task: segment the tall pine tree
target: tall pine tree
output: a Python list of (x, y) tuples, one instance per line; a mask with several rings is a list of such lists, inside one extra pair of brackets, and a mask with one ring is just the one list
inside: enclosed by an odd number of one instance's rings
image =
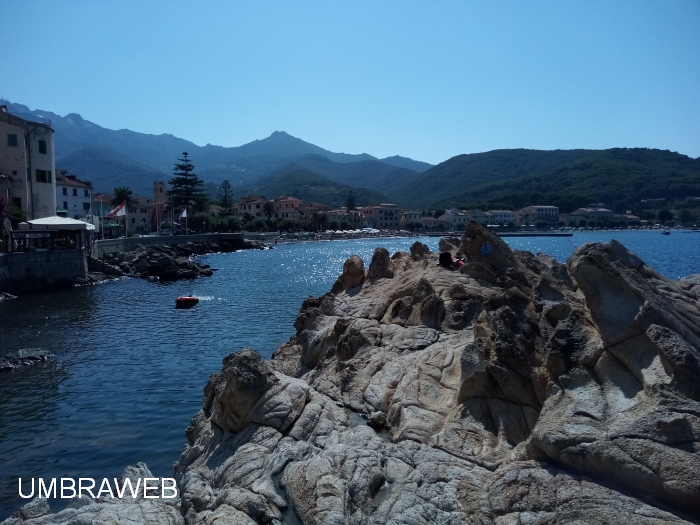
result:
[(227, 216), (233, 214), (233, 191), (231, 186), (228, 180), (224, 180), (221, 185), (219, 192), (219, 197), (218, 204), (221, 209), (220, 214), (222, 216)]
[(191, 162), (187, 152), (183, 152), (183, 157), (178, 159), (179, 162), (175, 164), (173, 175), (175, 176), (169, 181), (171, 188), (168, 193), (173, 205), (191, 207), (197, 199), (207, 198), (203, 190), (203, 181), (193, 172), (194, 166)]

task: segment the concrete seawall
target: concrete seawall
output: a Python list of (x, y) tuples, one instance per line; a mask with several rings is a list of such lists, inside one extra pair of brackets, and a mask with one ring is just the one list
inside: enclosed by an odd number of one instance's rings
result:
[(0, 292), (19, 293), (25, 293), (69, 286), (77, 279), (85, 276), (87, 272), (87, 264), (84, 250), (37, 250), (28, 252), (0, 253)]

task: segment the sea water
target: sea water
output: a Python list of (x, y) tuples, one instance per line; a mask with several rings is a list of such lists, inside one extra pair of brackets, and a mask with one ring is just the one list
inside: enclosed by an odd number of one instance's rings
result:
[[(279, 245), (273, 250), (203, 255), (198, 260), (219, 269), (212, 277), (166, 284), (152, 283), (139, 279), (124, 279), (99, 285), (24, 297), (0, 303), (0, 355), (22, 348), (42, 346), (56, 355), (55, 360), (0, 375), (0, 521), (27, 501), (18, 497), (18, 478), (115, 477), (128, 465), (144, 460), (156, 476), (169, 476), (185, 442), (184, 431), (193, 415), (201, 408), (204, 387), (211, 373), (220, 371), (223, 356), (247, 346), (267, 357), (294, 333), (293, 323), (303, 300), (310, 295), (319, 296), (329, 290), (350, 254), (359, 254), (368, 266), (375, 247), (384, 245), (390, 252), (407, 251), (416, 238), (296, 243)], [(505, 239), (514, 248), (546, 253), (563, 261), (583, 242), (618, 239), (665, 275), (674, 279), (700, 272), (700, 234), (674, 232), (667, 237), (655, 232), (576, 232), (573, 237), (533, 237)], [(174, 297), (191, 294), (202, 298), (193, 310), (174, 309)], [(438, 238), (418, 238), (436, 251)]]

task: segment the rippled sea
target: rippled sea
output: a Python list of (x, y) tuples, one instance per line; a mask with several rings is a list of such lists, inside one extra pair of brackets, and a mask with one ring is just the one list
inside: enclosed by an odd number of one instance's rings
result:
[[(304, 297), (326, 293), (341, 271), (345, 258), (358, 253), (368, 265), (375, 247), (384, 245), (390, 252), (407, 251), (414, 239), (379, 239), (279, 245), (275, 250), (206, 255), (198, 259), (220, 270), (210, 278), (166, 284), (131, 279), (0, 302), (0, 355), (26, 347), (43, 347), (57, 355), (51, 362), (0, 375), (0, 521), (26, 502), (18, 497), (18, 478), (117, 477), (126, 466), (144, 460), (156, 476), (169, 476), (185, 442), (184, 430), (201, 405), (203, 388), (210, 374), (220, 370), (223, 356), (247, 346), (267, 357), (294, 333), (293, 322)], [(550, 254), (563, 262), (583, 242), (617, 239), (673, 280), (700, 271), (700, 234), (674, 232), (668, 237), (655, 232), (581, 232), (570, 238), (506, 238), (511, 247)], [(203, 299), (192, 310), (175, 310), (174, 297), (191, 293)], [(438, 238), (419, 238), (436, 251)], [(51, 504), (58, 511), (63, 503)]]

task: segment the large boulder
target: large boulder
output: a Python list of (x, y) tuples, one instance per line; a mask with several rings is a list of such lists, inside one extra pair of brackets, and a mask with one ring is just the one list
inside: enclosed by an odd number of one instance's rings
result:
[(380, 247), (375, 249), (368, 271), (367, 279), (374, 280), (384, 278), (390, 278), (394, 276), (393, 264), (389, 252), (384, 248)]
[(365, 276), (365, 272), (364, 261), (357, 255), (353, 255), (346, 260), (343, 266), (343, 271), (334, 285), (332, 290), (334, 294), (345, 290), (359, 286), (364, 282)]

